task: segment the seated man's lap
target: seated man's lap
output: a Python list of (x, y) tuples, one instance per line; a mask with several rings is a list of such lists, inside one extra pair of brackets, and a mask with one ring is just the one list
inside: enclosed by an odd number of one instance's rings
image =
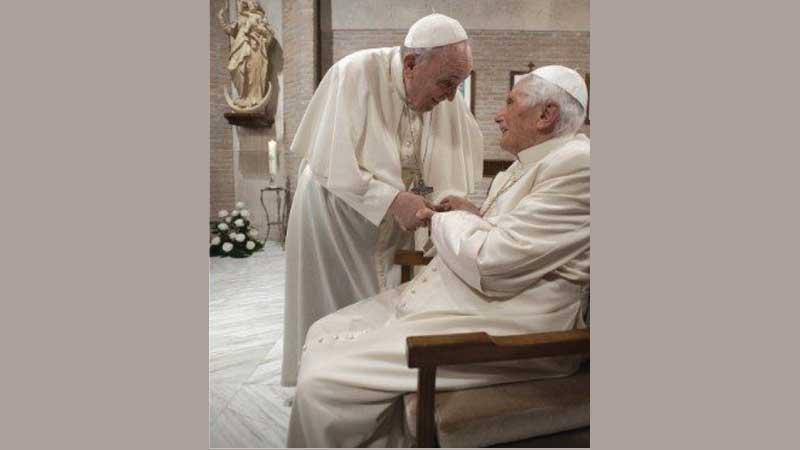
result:
[(394, 316), (394, 303), (405, 286), (401, 286), (383, 292), (377, 295), (359, 301), (324, 317), (315, 322), (310, 328), (307, 334), (306, 342), (310, 342), (324, 335), (339, 333), (354, 332), (374, 329), (382, 326)]

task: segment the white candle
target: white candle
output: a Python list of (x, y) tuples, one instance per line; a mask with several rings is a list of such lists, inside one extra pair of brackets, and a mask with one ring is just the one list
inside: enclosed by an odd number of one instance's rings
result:
[(271, 175), (277, 175), (277, 143), (273, 140), (268, 141), (268, 148), (269, 170)]

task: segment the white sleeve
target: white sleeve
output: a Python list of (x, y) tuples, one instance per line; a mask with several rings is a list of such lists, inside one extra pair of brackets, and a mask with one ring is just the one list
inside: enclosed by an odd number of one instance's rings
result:
[(450, 269), (469, 285), (489, 296), (503, 297), (515, 295), (533, 284), (543, 276), (579, 255), (589, 247), (589, 171), (587, 162), (586, 168), (569, 165), (549, 171), (548, 177), (542, 176), (530, 193), (523, 198), (512, 211), (487, 219), (462, 211), (435, 214), (432, 219), (432, 238), (439, 254)]
[(358, 212), (376, 226), (380, 224), (388, 209), (396, 196), (400, 191), (388, 184), (377, 179), (370, 173), (364, 170), (360, 170), (362, 178), (368, 178), (367, 189), (362, 193), (355, 193), (351, 191), (331, 189), (334, 194)]

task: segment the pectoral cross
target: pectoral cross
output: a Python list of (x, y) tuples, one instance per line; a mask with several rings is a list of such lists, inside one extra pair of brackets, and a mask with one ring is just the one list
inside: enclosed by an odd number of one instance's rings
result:
[(423, 197), (426, 197), (434, 191), (434, 190), (431, 186), (427, 186), (424, 182), (421, 177), (417, 181), (415, 185), (410, 191), (414, 193)]

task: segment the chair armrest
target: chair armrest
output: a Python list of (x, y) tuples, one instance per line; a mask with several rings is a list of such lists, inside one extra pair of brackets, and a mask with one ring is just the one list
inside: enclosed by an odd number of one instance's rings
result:
[(422, 265), (427, 265), (433, 258), (424, 256), (423, 252), (419, 251), (407, 250), (398, 250), (395, 255), (394, 263), (400, 265), (407, 265), (411, 266)]
[(423, 252), (410, 250), (398, 250), (395, 255), (394, 262), (396, 264), (401, 265), (401, 282), (407, 282), (411, 280), (412, 276), (412, 266), (427, 265), (433, 258), (424, 256)]
[(409, 368), (419, 368), (417, 395), (417, 447), (433, 447), (436, 442), (436, 433), (434, 419), (436, 366), (522, 359), (542, 357), (589, 354), (590, 346), (589, 328), (587, 329), (505, 336), (491, 336), (484, 332), (442, 335), (414, 336), (407, 337), (407, 355)]
[(484, 332), (442, 335), (418, 336), (407, 337), (407, 351), (408, 365), (411, 369), (425, 366), (432, 367), (443, 365), (462, 364), (522, 359), (542, 357), (581, 354), (589, 354), (589, 329), (505, 336), (491, 336)]

